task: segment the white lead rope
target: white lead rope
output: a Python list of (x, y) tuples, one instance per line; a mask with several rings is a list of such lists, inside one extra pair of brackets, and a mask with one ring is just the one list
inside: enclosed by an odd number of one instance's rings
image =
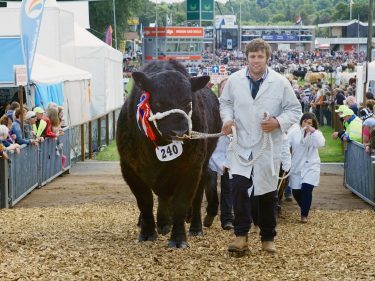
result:
[[(192, 114), (192, 104), (189, 114), (182, 110), (178, 109), (174, 109), (160, 113), (160, 112), (154, 114), (150, 111), (149, 121), (153, 122), (156, 129), (161, 133), (157, 126), (156, 120), (160, 120), (167, 116), (171, 114), (182, 114), (186, 118), (188, 122), (189, 130), (188, 135), (179, 136), (178, 138), (182, 140), (185, 139), (198, 139), (213, 138), (217, 138), (225, 134), (222, 133), (217, 133), (213, 134), (197, 132), (192, 130), (192, 122), (191, 118)], [(233, 137), (232, 143), (231, 141), (230, 146), (234, 152), (234, 154), (239, 163), (245, 166), (250, 166), (254, 164), (263, 154), (266, 149), (269, 148), (272, 156), (273, 154), (273, 142), (270, 133), (263, 132), (255, 143), (245, 148), (251, 148), (257, 144), (263, 139), (262, 147), (257, 155), (250, 160), (245, 160), (240, 157), (237, 149), (238, 143), (236, 128), (233, 125), (232, 129)], [(272, 176), (276, 176), (274, 165), (273, 157), (270, 157), (270, 161)], [(269, 117), (269, 113), (264, 113), (264, 120), (267, 120)], [(289, 173), (278, 179), (284, 179), (289, 176), (290, 170)]]

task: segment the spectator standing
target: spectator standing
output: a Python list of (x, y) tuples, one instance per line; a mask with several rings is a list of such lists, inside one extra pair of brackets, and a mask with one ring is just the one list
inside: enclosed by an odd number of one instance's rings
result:
[(26, 144), (27, 145), (31, 144), (35, 145), (37, 142), (36, 140), (32, 139), (24, 138), (23, 135), (21, 127), (21, 123), (20, 118), (21, 114), (21, 110), (20, 108), (16, 109), (16, 110), (14, 115), (15, 119), (12, 125), (11, 130), (16, 136), (15, 142), (19, 144), (20, 145)]

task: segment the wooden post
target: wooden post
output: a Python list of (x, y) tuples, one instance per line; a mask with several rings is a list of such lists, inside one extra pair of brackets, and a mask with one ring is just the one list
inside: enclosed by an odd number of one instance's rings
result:
[(92, 159), (92, 123), (93, 122), (89, 121), (88, 126), (88, 143), (89, 155), (89, 159)]
[(106, 145), (109, 145), (109, 114), (106, 114), (105, 118), (107, 119), (105, 119), (106, 123)]
[(100, 148), (101, 144), (101, 118), (98, 118), (98, 125), (97, 123), (98, 129), (98, 136), (97, 143), (98, 149)]
[(84, 128), (84, 124), (81, 124), (81, 161), (84, 162), (85, 160), (85, 139)]
[(113, 125), (112, 123), (113, 127), (113, 139), (117, 138), (116, 137), (116, 115), (114, 110), (112, 113)]

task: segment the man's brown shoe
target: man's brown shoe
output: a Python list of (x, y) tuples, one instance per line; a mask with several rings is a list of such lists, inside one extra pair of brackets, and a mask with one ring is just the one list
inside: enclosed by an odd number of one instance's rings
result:
[(300, 219), (301, 223), (307, 223), (308, 221), (307, 217), (301, 216), (301, 221)]
[(275, 243), (272, 241), (263, 241), (262, 244), (262, 250), (263, 250), (270, 253), (276, 253), (277, 249), (276, 251)]
[(248, 237), (246, 236), (236, 236), (235, 240), (231, 243), (229, 244), (228, 249), (229, 252), (243, 253), (249, 251), (248, 244)]

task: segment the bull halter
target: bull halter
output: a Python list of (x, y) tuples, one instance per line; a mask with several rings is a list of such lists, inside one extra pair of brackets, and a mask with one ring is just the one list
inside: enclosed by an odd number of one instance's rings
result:
[(191, 121), (192, 113), (192, 103), (190, 103), (190, 110), (188, 114), (184, 111), (180, 109), (173, 109), (163, 112), (158, 112), (154, 115), (149, 104), (149, 100), (152, 94), (146, 91), (142, 91), (142, 93), (139, 104), (137, 106), (137, 118), (138, 127), (141, 128), (139, 122), (141, 123), (143, 130), (146, 135), (150, 140), (154, 142), (156, 140), (156, 136), (153, 131), (148, 121), (153, 122), (154, 125), (159, 134), (162, 136), (162, 134), (157, 125), (157, 120), (160, 120), (167, 116), (171, 114), (181, 114), (185, 117), (188, 122), (188, 135), (179, 136), (175, 137), (180, 140), (189, 139), (195, 139), (214, 138), (221, 137), (222, 133), (213, 134), (203, 133), (197, 132), (192, 130), (192, 119)]

